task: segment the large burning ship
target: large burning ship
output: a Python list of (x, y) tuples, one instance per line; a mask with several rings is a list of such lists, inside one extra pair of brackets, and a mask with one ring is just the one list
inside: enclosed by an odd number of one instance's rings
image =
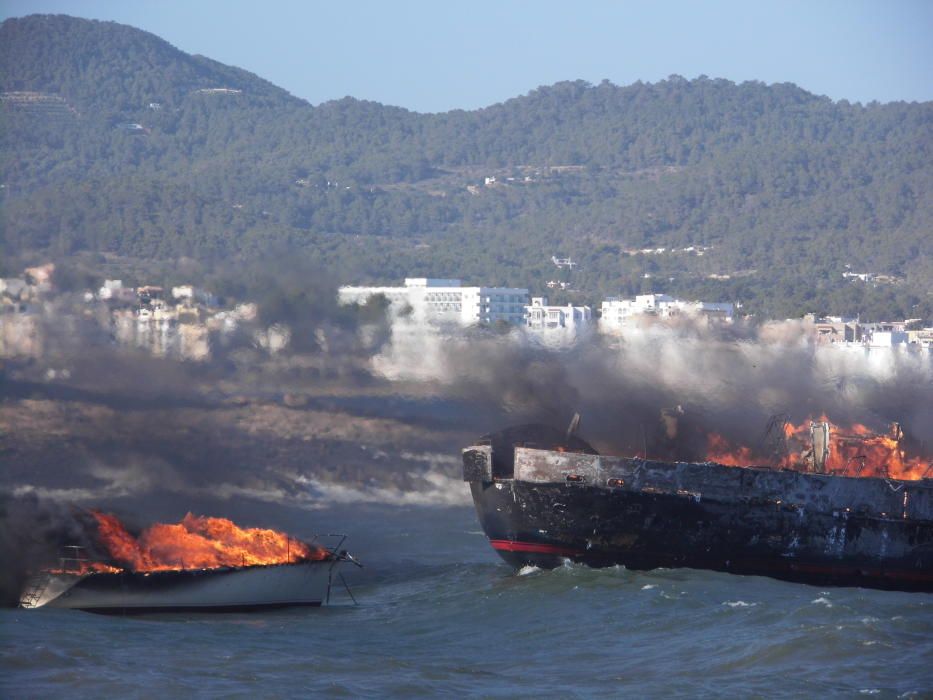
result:
[(338, 565), (356, 560), (340, 548), (342, 539), (332, 548), (305, 543), (271, 529), (240, 528), (227, 519), (188, 515), (177, 524), (156, 524), (134, 538), (114, 516), (95, 512), (99, 538), (111, 557), (107, 562), (88, 557), (84, 547), (69, 547), (57, 566), (40, 571), (29, 581), (20, 598), (21, 608), (58, 607), (113, 614), (192, 611), (223, 612), (294, 606), (319, 606), (328, 602)]
[(566, 560), (598, 567), (621, 565), (633, 569), (687, 567), (776, 578), (821, 585), (840, 585), (911, 591), (933, 591), (933, 484), (928, 463), (903, 456), (897, 425), (891, 435), (869, 434), (861, 425), (846, 434), (824, 419), (784, 431), (789, 442), (808, 435), (809, 446), (794, 458), (783, 458), (768, 466), (752, 466), (750, 449), (730, 449), (718, 435), (710, 439), (710, 451), (719, 459), (698, 463), (604, 456), (573, 434), (542, 425), (517, 426), (488, 436), (463, 451), (463, 477), (470, 485), (480, 522), (493, 548), (511, 565), (553, 567)]

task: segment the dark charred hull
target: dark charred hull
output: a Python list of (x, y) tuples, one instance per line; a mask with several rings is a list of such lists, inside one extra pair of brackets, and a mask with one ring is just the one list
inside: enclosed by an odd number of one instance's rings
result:
[(813, 513), (778, 500), (760, 499), (740, 503), (686, 493), (660, 493), (563, 483), (532, 483), (518, 480), (472, 481), (471, 488), (479, 519), (491, 544), (507, 563), (518, 568), (527, 564), (550, 569), (568, 560), (596, 567), (620, 565), (637, 570), (683, 567), (762, 576), (823, 586), (848, 586), (907, 591), (933, 592), (933, 521), (893, 517), (873, 517), (840, 510)]

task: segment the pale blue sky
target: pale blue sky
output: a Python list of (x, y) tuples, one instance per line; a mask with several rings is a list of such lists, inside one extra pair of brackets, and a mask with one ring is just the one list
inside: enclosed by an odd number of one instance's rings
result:
[(263, 2), (232, 0), (0, 0), (0, 18), (36, 13), (62, 13), (129, 24), (157, 34), (179, 48), (250, 70), (314, 104), (348, 95), (426, 112), (486, 106), (560, 80), (581, 79), (596, 83), (606, 77), (616, 84), (658, 80), (675, 73), (690, 78), (703, 74), (737, 81), (792, 82), (814, 93), (859, 102), (933, 99), (933, 0), (793, 0), (766, 2), (756, 0), (619, 2), (472, 0), (413, 0), (301, 2)]

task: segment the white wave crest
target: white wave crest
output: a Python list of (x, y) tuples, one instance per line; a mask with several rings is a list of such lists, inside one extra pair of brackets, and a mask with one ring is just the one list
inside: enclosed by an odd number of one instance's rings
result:
[(298, 481), (310, 489), (313, 499), (324, 504), (371, 503), (394, 505), (451, 506), (469, 505), (472, 501), (469, 489), (463, 481), (442, 473), (433, 471), (416, 475), (424, 487), (417, 490), (406, 491), (396, 487), (384, 486), (369, 487), (326, 482), (311, 478), (299, 477)]

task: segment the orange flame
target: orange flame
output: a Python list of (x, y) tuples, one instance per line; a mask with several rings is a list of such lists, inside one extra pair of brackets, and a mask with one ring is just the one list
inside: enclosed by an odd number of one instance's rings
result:
[(85, 560), (77, 560), (75, 561), (65, 561), (59, 568), (42, 569), (53, 574), (71, 574), (81, 576), (92, 573), (119, 573), (123, 569), (100, 562)]
[(751, 449), (746, 447), (733, 447), (726, 438), (719, 434), (715, 433), (711, 433), (707, 438), (707, 460), (729, 466), (748, 466), (754, 464), (754, 458)]
[[(919, 456), (907, 456), (900, 442), (900, 431), (895, 427), (890, 434), (878, 433), (859, 423), (842, 428), (834, 424), (824, 414), (817, 422), (827, 422), (830, 426), (829, 451), (824, 468), (827, 473), (850, 476), (877, 476), (908, 480), (918, 480), (933, 472), (933, 464)], [(783, 432), (788, 453), (782, 457), (760, 458), (749, 447), (731, 445), (722, 435), (712, 433), (707, 438), (707, 458), (711, 461), (731, 466), (768, 466), (805, 471), (809, 470), (812, 453), (811, 420), (808, 419), (799, 425), (785, 424)]]
[(274, 530), (258, 528), (241, 528), (228, 519), (187, 514), (178, 524), (157, 523), (144, 530), (138, 538), (133, 537), (115, 516), (98, 512), (92, 512), (98, 523), (99, 538), (114, 560), (126, 565), (129, 569), (141, 572), (282, 564), (323, 559), (327, 554), (324, 549), (311, 546)]

